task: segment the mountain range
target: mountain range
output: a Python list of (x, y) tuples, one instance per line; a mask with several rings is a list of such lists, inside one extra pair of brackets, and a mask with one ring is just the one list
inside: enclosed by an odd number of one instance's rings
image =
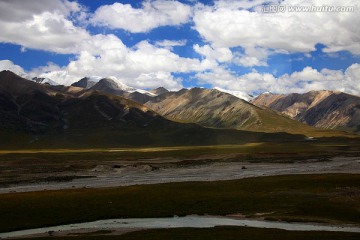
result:
[[(183, 123), (170, 120), (152, 110), (148, 107), (115, 94), (109, 94), (96, 89), (100, 85), (104, 86), (113, 79), (102, 79), (92, 86), (87, 88), (72, 86), (65, 86), (45, 84), (40, 84), (23, 78), (9, 71), (1, 71), (0, 76), (0, 133), (2, 140), (0, 144), (0, 148), (66, 148), (146, 146), (201, 145), (234, 144), (269, 141), (305, 141), (306, 137), (303, 135), (287, 133), (270, 133), (209, 128), (192, 123)], [(157, 99), (169, 93), (163, 89), (158, 89), (151, 92), (150, 97)], [(118, 84), (113, 85), (109, 85), (118, 88), (123, 87)], [(163, 93), (156, 97), (156, 92)], [(136, 92), (125, 92), (129, 95)], [(139, 94), (146, 95), (148, 91)]]
[(307, 93), (301, 94), (294, 93), (285, 95), (268, 93), (260, 95), (251, 101), (254, 105), (264, 108), (270, 108), (286, 116), (309, 125), (321, 128), (330, 129), (336, 129), (360, 133), (360, 97), (340, 92), (323, 90), (325, 91), (312, 91)]
[[(324, 127), (310, 124), (291, 117), (278, 111), (278, 109), (270, 108), (259, 103), (261, 96), (268, 96), (265, 94), (255, 98), (240, 92), (223, 90), (218, 88), (212, 89), (199, 88), (185, 89), (175, 92), (169, 91), (163, 88), (147, 91), (132, 88), (120, 83), (116, 78), (104, 78), (90, 84), (89, 90), (98, 90), (105, 93), (118, 95), (144, 105), (163, 116), (173, 121), (185, 123), (195, 123), (207, 127), (233, 129), (262, 132), (285, 132), (315, 136), (322, 136), (325, 132), (311, 126), (320, 127)], [(73, 86), (79, 86), (85, 80), (83, 79), (78, 82), (73, 84)], [(349, 130), (349, 128), (336, 128), (343, 130)], [(332, 134), (337, 134), (333, 131)]]
[(263, 132), (286, 132), (303, 134), (306, 132), (314, 132), (317, 130), (306, 125), (282, 116), (270, 110), (257, 107), (246, 101), (227, 93), (214, 89), (193, 88), (191, 89), (183, 89), (177, 92), (171, 92), (165, 93), (153, 98), (144, 105), (173, 121), (188, 122), (194, 122), (207, 127), (236, 129)]
[(242, 143), (258, 141), (284, 141), (288, 139), (302, 141), (308, 137), (322, 137), (349, 136), (342, 131), (326, 130), (333, 129), (359, 132), (360, 101), (359, 97), (339, 92), (325, 91), (314, 91), (304, 94), (296, 94), (282, 95), (267, 93), (257, 97), (245, 96), (249, 101), (239, 98), (245, 95), (237, 96), (237, 92), (228, 92), (217, 89), (194, 88), (169, 91), (162, 87), (148, 91), (129, 87), (113, 77), (102, 78), (98, 77), (85, 77), (70, 86), (55, 85), (47, 79), (36, 78), (28, 80), (10, 71), (1, 71), (0, 76), (0, 134), (9, 141), (1, 142), (0, 146), (12, 146), (15, 141), (18, 147), (22, 146), (71, 147), (106, 147), (156, 145), (190, 145)]

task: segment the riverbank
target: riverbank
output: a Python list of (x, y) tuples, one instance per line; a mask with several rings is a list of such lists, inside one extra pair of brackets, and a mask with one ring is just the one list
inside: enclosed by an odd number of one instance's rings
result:
[[(213, 156), (212, 160), (208, 155), (205, 159), (185, 160), (178, 160), (163, 158), (133, 161), (105, 161), (100, 164), (94, 165), (74, 171), (66, 170), (56, 173), (51, 173), (51, 178), (48, 172), (43, 174), (31, 175), (33, 182), (26, 180), (18, 182), (10, 181), (7, 185), (4, 183), (0, 190), (0, 194), (19, 192), (27, 192), (51, 190), (94, 188), (102, 188), (124, 186), (178, 182), (201, 181), (215, 181), (241, 179), (253, 177), (272, 176), (291, 174), (310, 174), (343, 173), (360, 174), (360, 157), (349, 157), (343, 156), (328, 158), (313, 158), (289, 161), (279, 158), (278, 161), (257, 159), (250, 161), (245, 159), (240, 161), (229, 161), (219, 160), (223, 156)], [(36, 181), (33, 179), (41, 179)]]
[(117, 219), (99, 220), (99, 221), (57, 226), (26, 230), (4, 233), (0, 233), (0, 238), (38, 237), (53, 236), (82, 235), (86, 233), (117, 233), (117, 235), (129, 232), (147, 229), (159, 229), (182, 228), (212, 228), (220, 226), (246, 227), (280, 229), (290, 231), (310, 231), (315, 232), (319, 231), (332, 232), (337, 232), (360, 233), (360, 227), (358, 227), (347, 225), (333, 225), (296, 223), (276, 222), (260, 220), (237, 219), (231, 217), (209, 216), (199, 216), (194, 215), (182, 217), (137, 219)]

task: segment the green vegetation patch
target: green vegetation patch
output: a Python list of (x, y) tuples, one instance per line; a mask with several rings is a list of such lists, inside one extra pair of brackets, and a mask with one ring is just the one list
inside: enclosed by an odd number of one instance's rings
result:
[(222, 215), (240, 213), (250, 216), (263, 213), (264, 218), (289, 221), (304, 221), (354, 223), (360, 223), (360, 175), (344, 174), (327, 174), (325, 175), (295, 175), (253, 178), (229, 181), (172, 183), (99, 189), (84, 189), (4, 194), (0, 195), (0, 228), (2, 232), (22, 229), (114, 218), (141, 218), (179, 216), (194, 214)]

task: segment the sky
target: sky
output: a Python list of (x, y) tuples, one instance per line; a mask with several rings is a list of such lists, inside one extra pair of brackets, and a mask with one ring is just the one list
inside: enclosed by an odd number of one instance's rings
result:
[[(171, 90), (194, 87), (220, 88), (257, 95), (263, 92), (281, 93), (306, 92), (313, 90), (337, 90), (360, 96), (360, 2), (356, 0), (210, 0), (195, 1), (191, 0), (148, 0), (144, 1), (80, 0), (0, 0), (0, 70), (9, 69), (25, 76), (47, 77), (60, 84), (68, 85), (86, 76), (114, 76), (127, 85), (138, 88), (151, 89), (162, 86)], [(350, 7), (349, 10), (334, 12), (319, 10), (308, 12), (302, 9), (307, 6)], [(283, 7), (281, 11), (266, 12), (269, 6)], [(299, 7), (298, 11), (291, 11), (289, 7)]]

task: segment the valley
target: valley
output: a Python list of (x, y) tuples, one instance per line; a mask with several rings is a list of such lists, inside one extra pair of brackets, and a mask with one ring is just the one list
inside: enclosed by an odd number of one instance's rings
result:
[(301, 240), (360, 240), (360, 1), (312, 0), (112, 0), (101, 1), (80, 0), (0, 0), (0, 240)]
[[(2, 71), (0, 75), (0, 134), (5, 141), (0, 141), (0, 237), (7, 238), (16, 230), (21, 230), (14, 238), (44, 239), (48, 236), (55, 236), (59, 239), (82, 239), (103, 238), (134, 239), (141, 238), (142, 234), (153, 234), (167, 239), (174, 234), (202, 239), (212, 232), (222, 235), (218, 239), (230, 239), (223, 231), (259, 237), (275, 233), (281, 238), (318, 235), (319, 239), (348, 239), (359, 237), (359, 215), (360, 137), (356, 133), (310, 126), (263, 106), (256, 106), (235, 96), (217, 89), (192, 88), (173, 92), (160, 88), (149, 91), (130, 88), (117, 82), (115, 78), (104, 78), (92, 83), (87, 77), (72, 86), (57, 86), (32, 82), (8, 71)], [(149, 227), (128, 224), (133, 221), (162, 222), (166, 225), (178, 221), (173, 216), (192, 218), (198, 223), (211, 220), (218, 224), (192, 228), (190, 223), (177, 225), (174, 229), (161, 225)], [(75, 224), (72, 230), (50, 230), (65, 224)], [(105, 225), (90, 227), (85, 224), (102, 219)], [(225, 228), (221, 221), (240, 221)], [(330, 229), (341, 229), (335, 234), (329, 234)], [(310, 224), (310, 233), (302, 231)], [(47, 227), (41, 233), (34, 229)], [(86, 227), (74, 228), (77, 223)], [(272, 226), (269, 230), (261, 224)], [(257, 225), (260, 231), (253, 230)]]

